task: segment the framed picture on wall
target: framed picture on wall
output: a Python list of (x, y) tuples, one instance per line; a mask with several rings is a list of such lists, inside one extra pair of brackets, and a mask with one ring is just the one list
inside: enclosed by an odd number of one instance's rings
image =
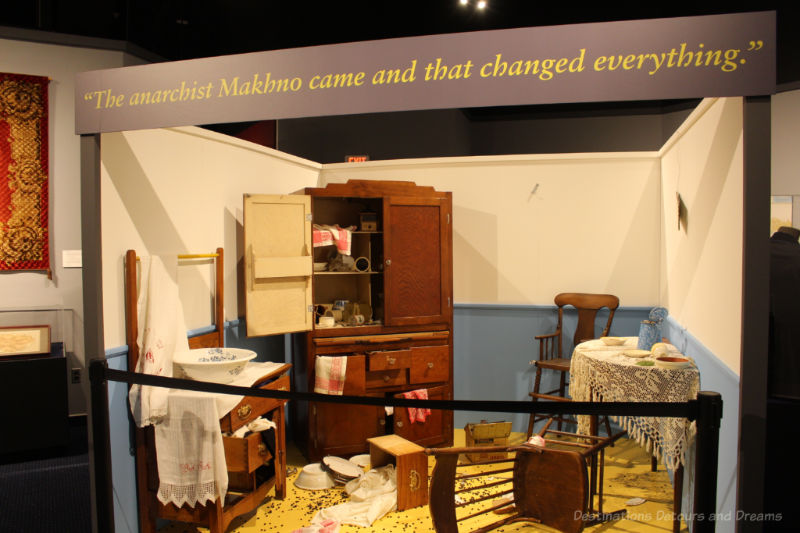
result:
[(26, 355), (46, 354), (50, 353), (50, 325), (36, 325), (30, 326), (0, 327), (0, 357)]

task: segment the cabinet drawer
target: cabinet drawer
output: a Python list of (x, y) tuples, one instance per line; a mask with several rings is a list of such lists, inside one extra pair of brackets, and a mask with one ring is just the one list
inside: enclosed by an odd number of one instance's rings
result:
[(367, 352), (368, 362), (368, 369), (372, 371), (393, 370), (410, 368), (411, 364), (411, 350), (406, 349), (404, 350), (381, 351), (371, 352)]
[(411, 354), (412, 358), (410, 372), (410, 384), (448, 381), (450, 368), (449, 353), (449, 346), (443, 346), (411, 347)]
[(403, 385), (407, 383), (406, 375), (407, 373), (405, 369), (400, 369), (396, 370), (370, 371), (366, 372), (366, 385), (367, 389), (371, 389), (394, 386)]
[[(223, 432), (233, 432), (262, 415), (286, 403), (286, 400), (247, 396), (242, 399), (233, 409), (220, 420), (220, 427)], [(290, 390), (290, 379), (288, 374), (287, 374), (270, 383), (264, 385), (259, 388), (266, 389), (286, 391)]]
[(223, 444), (227, 469), (231, 472), (236, 472), (249, 473), (255, 471), (258, 467), (271, 461), (272, 456), (266, 445), (262, 440), (260, 433), (255, 432), (244, 438), (227, 437), (223, 436)]

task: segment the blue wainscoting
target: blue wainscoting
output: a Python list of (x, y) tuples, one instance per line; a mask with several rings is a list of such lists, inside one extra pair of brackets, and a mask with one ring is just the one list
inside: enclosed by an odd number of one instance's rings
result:
[[(456, 304), (454, 311), (454, 400), (529, 400), (528, 392), (532, 391), (535, 373), (530, 361), (538, 356), (538, 345), (533, 336), (554, 332), (558, 314), (554, 306), (478, 304)], [(629, 307), (617, 309), (610, 332), (611, 336), (638, 336), (640, 321), (647, 318), (650, 308)], [(527, 431), (528, 416), (523, 414), (486, 413), (462, 411), (455, 413), (455, 426), (460, 427), (485, 419), (490, 421), (509, 420), (513, 422), (513, 432)], [(571, 354), (573, 348), (572, 339), (578, 315), (573, 309), (565, 311), (565, 326), (564, 353)], [(543, 376), (542, 391), (553, 390), (559, 383), (555, 372), (545, 372)], [(598, 316), (598, 324), (607, 320), (607, 312)]]
[[(111, 454), (115, 533), (135, 533), (139, 532), (137, 502), (135, 482), (136, 477), (133, 453), (134, 448), (131, 437), (127, 399), (128, 388), (126, 383), (108, 381)], [(127, 350), (124, 346), (122, 349), (107, 350), (106, 355), (109, 368), (117, 370), (127, 370)]]
[[(739, 376), (671, 317), (667, 318), (663, 333), (680, 351), (694, 359), (700, 371), (701, 381), (701, 390), (720, 392), (723, 402), (723, 415), (720, 428), (717, 493), (717, 510), (716, 531), (721, 532), (734, 532), (735, 528), (738, 453), (739, 411)], [(693, 493), (693, 458), (689, 458), (685, 476), (683, 511), (686, 517), (691, 517), (692, 503), (688, 497)]]

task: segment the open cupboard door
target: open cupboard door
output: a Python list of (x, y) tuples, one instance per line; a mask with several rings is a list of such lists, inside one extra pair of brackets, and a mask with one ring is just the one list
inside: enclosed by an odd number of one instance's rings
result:
[(301, 195), (244, 195), (244, 262), (247, 336), (260, 336), (312, 330), (313, 314), (311, 290), (312, 273), (311, 216), (310, 197)]

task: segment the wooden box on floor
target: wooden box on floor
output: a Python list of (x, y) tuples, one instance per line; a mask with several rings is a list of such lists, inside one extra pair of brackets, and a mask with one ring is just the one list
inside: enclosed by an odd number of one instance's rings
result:
[[(465, 427), (465, 438), (467, 447), (489, 447), (504, 446), (508, 445), (508, 438), (510, 434), (512, 422), (502, 422), (488, 423), (484, 419), (478, 424), (469, 423)], [(472, 462), (478, 462), (507, 459), (509, 453), (501, 451), (491, 451), (493, 452), (469, 453), (465, 454), (468, 460)]]
[(397, 435), (386, 435), (368, 439), (370, 452), (370, 467), (374, 468), (391, 464), (395, 465), (397, 484), (397, 510), (400, 511), (428, 504), (428, 482), (427, 469), (428, 459), (424, 452), (424, 448)]

